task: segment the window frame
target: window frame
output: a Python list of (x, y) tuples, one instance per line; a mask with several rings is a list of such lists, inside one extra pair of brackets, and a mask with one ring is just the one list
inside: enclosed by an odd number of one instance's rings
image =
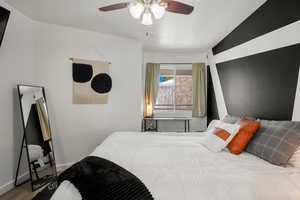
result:
[[(173, 66), (167, 65), (161, 65), (160, 70), (165, 69), (171, 70), (173, 71), (172, 75), (164, 75), (164, 76), (168, 77), (173, 77), (174, 81), (173, 98), (173, 104), (156, 104), (156, 101), (153, 107), (153, 110), (155, 114), (162, 114), (160, 113), (170, 114), (179, 113), (190, 114), (192, 113), (192, 109), (193, 103), (191, 104), (187, 104), (177, 105), (176, 102), (176, 84), (177, 82), (176, 77), (181, 75), (179, 75), (177, 74), (177, 70), (192, 70), (192, 64), (188, 65), (184, 65), (183, 68), (181, 64), (181, 66), (171, 65)], [(154, 108), (157, 106), (161, 106), (159, 107), (168, 106), (172, 106), (172, 109), (166, 109)], [(189, 106), (192, 108), (190, 109), (185, 109), (187, 110), (182, 109), (178, 109), (176, 108), (180, 106)], [(193, 92), (193, 87), (192, 90)], [(161, 74), (160, 75), (161, 77)]]

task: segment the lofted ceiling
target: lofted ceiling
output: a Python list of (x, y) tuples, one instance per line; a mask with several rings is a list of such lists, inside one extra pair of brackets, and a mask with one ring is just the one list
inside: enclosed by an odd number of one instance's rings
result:
[(190, 15), (182, 15), (171, 13), (167, 13), (161, 20), (155, 20), (153, 26), (144, 26), (137, 20), (132, 18), (129, 13), (128, 9), (117, 10), (110, 12), (99, 12), (98, 8), (103, 6), (126, 1), (122, 0), (3, 0), (11, 5), (26, 15), (35, 20), (48, 23), (74, 27), (76, 28), (100, 32), (138, 40), (143, 44), (143, 48), (147, 50), (156, 50), (174, 52), (203, 51), (213, 46), (229, 33), (267, 0), (177, 0), (191, 5), (195, 7), (194, 12)]

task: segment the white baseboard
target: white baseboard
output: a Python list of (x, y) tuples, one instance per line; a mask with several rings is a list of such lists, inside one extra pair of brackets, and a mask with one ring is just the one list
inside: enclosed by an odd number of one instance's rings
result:
[[(16, 180), (12, 180), (7, 183), (1, 186), (0, 187), (0, 196), (9, 191), (15, 187), (14, 185), (14, 181)], [(25, 173), (19, 176), (18, 178), (18, 182), (20, 183), (28, 179), (29, 179), (29, 172), (25, 172)]]
[[(10, 181), (5, 184), (0, 186), (0, 196), (9, 191), (15, 188), (14, 183), (15, 180), (12, 180)], [(56, 168), (57, 166), (57, 171), (60, 172), (64, 171), (65, 170), (74, 164), (73, 161), (72, 163), (60, 164), (57, 165)], [(25, 173), (21, 175), (18, 177), (18, 181), (19, 183), (24, 181), (28, 179), (29, 179), (29, 172), (25, 172)]]

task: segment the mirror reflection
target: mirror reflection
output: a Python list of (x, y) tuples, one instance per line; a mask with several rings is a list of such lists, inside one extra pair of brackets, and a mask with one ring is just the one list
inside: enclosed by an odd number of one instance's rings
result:
[(54, 180), (57, 174), (56, 170), (54, 153), (53, 148), (51, 131), (47, 106), (46, 103), (44, 89), (44, 87), (19, 85), (18, 87), (20, 99), (20, 103), (22, 111), (23, 123), (24, 123), (25, 141), (27, 152), (30, 171), (31, 176), (32, 188), (34, 190)]

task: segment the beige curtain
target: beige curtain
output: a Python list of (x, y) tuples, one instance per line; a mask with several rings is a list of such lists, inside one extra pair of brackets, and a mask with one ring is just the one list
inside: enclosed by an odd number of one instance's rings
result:
[(36, 100), (36, 106), (40, 123), (41, 128), (44, 141), (49, 141), (47, 140), (51, 139), (51, 133), (49, 124), (49, 120), (47, 111), (46, 104), (44, 98), (39, 98), (41, 99)]
[(192, 116), (195, 117), (201, 117), (205, 115), (206, 113), (206, 68), (205, 63), (194, 63), (192, 66), (192, 70), (193, 88), (193, 105)]
[(160, 66), (159, 64), (151, 63), (147, 63), (146, 67), (145, 86), (145, 99), (144, 116), (147, 116), (152, 115), (153, 111), (153, 106), (155, 102), (157, 96), (159, 85)]

